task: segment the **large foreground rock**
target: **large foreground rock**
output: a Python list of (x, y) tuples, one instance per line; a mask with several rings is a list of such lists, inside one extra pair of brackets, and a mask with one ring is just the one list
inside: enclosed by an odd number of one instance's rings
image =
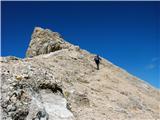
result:
[[(63, 40), (64, 44), (60, 44), (62, 49), (56, 49), (49, 51), (47, 51), (45, 55), (42, 48), (46, 44), (50, 45), (49, 42), (53, 40), (44, 38), (53, 33), (49, 30), (46, 30), (39, 28), (37, 29), (44, 32), (39, 33), (37, 38), (34, 31), (32, 36), (33, 38), (28, 49), (27, 54), (29, 58), (21, 59), (14, 57), (2, 57), (1, 60), (1, 101), (2, 115), (1, 113), (2, 120), (156, 120), (160, 119), (159, 113), (160, 109), (159, 108), (160, 100), (159, 91), (143, 81), (135, 77), (108, 61), (102, 58), (99, 71), (97, 71), (93, 59), (94, 55), (71, 44)], [(37, 42), (45, 40), (44, 44)]]

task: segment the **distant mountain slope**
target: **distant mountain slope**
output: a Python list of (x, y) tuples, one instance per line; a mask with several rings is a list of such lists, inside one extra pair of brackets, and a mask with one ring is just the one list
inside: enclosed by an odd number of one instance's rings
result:
[(28, 48), (25, 59), (21, 59), (14, 57), (1, 57), (1, 104), (2, 112), (1, 114), (2, 120), (156, 120), (160, 119), (159, 113), (160, 111), (160, 92), (151, 86), (128, 73), (124, 70), (116, 66), (103, 58), (100, 66), (100, 70), (96, 70), (95, 62), (93, 61), (94, 55), (71, 44), (63, 40), (60, 34), (49, 30), (36, 27), (32, 35), (32, 39)]

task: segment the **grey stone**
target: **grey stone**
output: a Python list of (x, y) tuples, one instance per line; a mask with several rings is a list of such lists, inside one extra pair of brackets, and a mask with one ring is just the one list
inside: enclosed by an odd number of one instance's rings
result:
[(8, 112), (16, 111), (17, 107), (16, 106), (11, 104), (10, 106), (9, 104), (7, 108)]

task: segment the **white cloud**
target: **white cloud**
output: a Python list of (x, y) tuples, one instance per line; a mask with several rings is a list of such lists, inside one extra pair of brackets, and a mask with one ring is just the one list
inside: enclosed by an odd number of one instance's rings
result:
[(149, 64), (148, 66), (147, 64), (147, 69), (153, 69), (157, 66), (154, 64)]
[(160, 58), (159, 57), (155, 57), (153, 58), (152, 58), (151, 62), (155, 62), (160, 60)]
[(160, 59), (159, 57), (155, 57), (153, 58), (152, 58), (150, 63), (147, 65), (146, 66), (147, 69), (150, 70), (154, 69), (158, 67), (158, 64), (157, 63)]

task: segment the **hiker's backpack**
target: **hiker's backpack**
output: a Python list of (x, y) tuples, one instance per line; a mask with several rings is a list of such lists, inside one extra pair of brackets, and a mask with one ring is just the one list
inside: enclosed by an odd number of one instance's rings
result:
[(99, 61), (99, 57), (97, 56), (95, 56), (94, 59), (95, 61)]

